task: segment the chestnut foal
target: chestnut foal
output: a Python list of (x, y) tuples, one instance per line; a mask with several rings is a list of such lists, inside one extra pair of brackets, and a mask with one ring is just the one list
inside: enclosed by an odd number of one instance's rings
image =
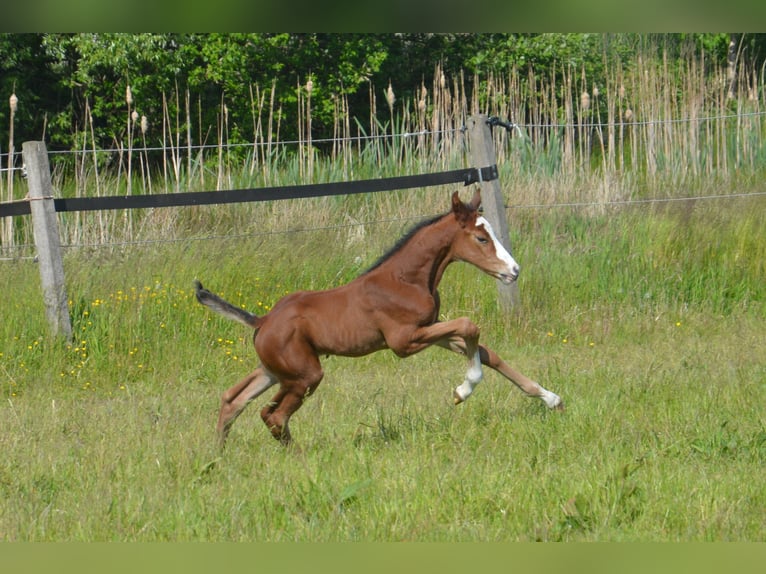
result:
[(528, 395), (540, 398), (551, 409), (564, 409), (560, 397), (508, 366), (496, 353), (479, 343), (479, 328), (466, 317), (445, 321), (438, 321), (440, 303), (437, 288), (447, 266), (454, 261), (466, 261), (508, 285), (518, 278), (519, 266), (495, 236), (489, 222), (479, 214), (480, 194), (477, 190), (469, 203), (463, 203), (455, 191), (450, 212), (417, 225), (392, 249), (368, 270), (348, 284), (324, 291), (301, 291), (285, 296), (265, 315), (257, 316), (233, 305), (207, 290), (197, 280), (196, 295), (199, 302), (220, 314), (255, 329), (254, 343), (261, 365), (223, 394), (217, 427), (221, 445), (225, 442), (231, 426), (248, 404), (272, 386), (279, 385), (277, 393), (261, 412), (261, 417), (275, 438), (285, 445), (292, 443), (288, 421), (324, 378), (319, 357), (324, 355), (361, 356), (387, 348), (403, 359), (433, 345), (437, 345), (468, 357), (468, 367), (464, 381), (453, 392), (455, 405), (466, 400), (483, 377), (482, 364), (498, 371)]

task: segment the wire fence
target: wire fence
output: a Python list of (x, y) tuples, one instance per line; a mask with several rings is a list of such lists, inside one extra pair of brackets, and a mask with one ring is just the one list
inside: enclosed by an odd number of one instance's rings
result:
[[(399, 223), (423, 219), (437, 214), (424, 213), (405, 217), (378, 219), (288, 230), (185, 237), (180, 238), (138, 239), (92, 243), (64, 243), (61, 247), (66, 249), (91, 248), (115, 248), (146, 245), (217, 240), (234, 240), (251, 237), (312, 232)], [(508, 132), (508, 137), (525, 137), (525, 133), (537, 130), (578, 129), (584, 128), (597, 130), (619, 126), (624, 128), (689, 124), (698, 125), (704, 123), (766, 117), (766, 110), (695, 117), (623, 121), (616, 123), (590, 121), (576, 125), (569, 123), (524, 123), (508, 122), (514, 129)], [(574, 201), (517, 204), (506, 206), (506, 210), (539, 210), (604, 208), (620, 206), (627, 207), (654, 204), (719, 200), (735, 200), (766, 195), (766, 191), (745, 193), (685, 195), (681, 197), (649, 198), (638, 198), (618, 200)], [(429, 130), (401, 133), (384, 133), (311, 140), (311, 144), (366, 143), (396, 138), (433, 137), (455, 136), (466, 129), (462, 127), (457, 129)], [(133, 153), (159, 152), (168, 153), (181, 148), (198, 152), (210, 150), (249, 148), (264, 146), (294, 146), (307, 145), (307, 141), (290, 140), (286, 141), (185, 145), (172, 148), (160, 146), (130, 148)], [(22, 243), (9, 245), (0, 245), (0, 261), (11, 261), (36, 260), (36, 255), (19, 255), (35, 250), (34, 244)], [(49, 155), (77, 155), (99, 153), (124, 153), (126, 148), (107, 148), (95, 150), (50, 150)], [(0, 171), (8, 178), (8, 171), (24, 173), (25, 169), (16, 159), (21, 155), (21, 151), (14, 151), (11, 167), (1, 167)], [(8, 166), (10, 153), (0, 153), (0, 165)]]
[[(623, 128), (693, 124), (750, 118), (766, 117), (766, 111), (747, 112), (704, 116), (689, 118), (675, 118), (621, 121), (615, 122), (602, 122), (588, 120), (576, 125), (562, 122), (542, 123), (510, 121), (511, 125), (516, 128), (515, 133), (519, 133), (518, 129), (530, 131), (545, 129), (571, 129), (582, 128), (603, 129), (618, 126)], [(210, 144), (186, 144), (173, 148), (165, 146), (131, 146), (129, 150), (133, 153), (164, 152), (181, 149), (199, 152), (207, 150), (228, 149), (248, 149), (265, 147), (308, 145), (308, 140), (279, 140), (281, 141), (229, 142)], [(310, 143), (316, 145), (339, 143), (360, 143), (426, 136), (441, 137), (464, 131), (466, 127), (439, 130), (425, 130), (409, 132), (312, 139)], [(116, 154), (127, 152), (127, 147), (67, 150), (49, 150), (50, 156), (89, 155), (96, 153)], [(14, 171), (23, 172), (23, 166), (18, 165), (16, 159), (21, 157), (21, 151), (14, 151), (12, 167), (0, 167), (0, 172)], [(9, 153), (0, 153), (0, 165), (8, 166)]]

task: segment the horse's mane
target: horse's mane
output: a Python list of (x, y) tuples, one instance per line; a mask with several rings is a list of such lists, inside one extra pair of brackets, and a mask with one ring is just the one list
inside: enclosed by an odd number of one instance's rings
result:
[(422, 229), (435, 223), (450, 214), (448, 213), (435, 216), (429, 219), (420, 222), (415, 225), (404, 235), (397, 241), (395, 245), (386, 252), (362, 274), (369, 273), (381, 265), (399, 251)]

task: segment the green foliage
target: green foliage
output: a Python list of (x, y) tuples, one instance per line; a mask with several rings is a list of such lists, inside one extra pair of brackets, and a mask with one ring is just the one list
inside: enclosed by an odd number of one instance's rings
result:
[(552, 33), (536, 34), (496, 34), (493, 39), (471, 57), (470, 62), (475, 69), (489, 71), (501, 71), (516, 68), (531, 71), (540, 76), (548, 75), (557, 68), (573, 68), (586, 71), (588, 75), (592, 75), (603, 66), (604, 58), (627, 61), (627, 57), (635, 57), (636, 51), (631, 35), (574, 33), (575, 34), (556, 34)]
[[(7, 99), (14, 88), (20, 101), (17, 137), (22, 141), (45, 136), (54, 148), (74, 149), (92, 129), (99, 148), (136, 145), (139, 131), (131, 132), (127, 116), (133, 111), (148, 118), (157, 142), (164, 130), (177, 131), (192, 128), (198, 141), (217, 138), (222, 128), (221, 109), (225, 103), (229, 126), (228, 139), (236, 143), (256, 141), (253, 93), (274, 91), (277, 119), (284, 120), (280, 138), (295, 139), (307, 80), (312, 79), (313, 132), (316, 138), (332, 137), (338, 105), (345, 101), (352, 118), (368, 118), (375, 106), (369, 94), (381, 98), (390, 81), (400, 102), (417, 99), (421, 88), (433, 85), (437, 71), (460, 80), (470, 90), (476, 76), (483, 82), (492, 74), (504, 74), (515, 68), (524, 75), (561, 79), (568, 70), (588, 77), (592, 85), (604, 85), (605, 65), (632, 62), (641, 54), (654, 56), (660, 49), (684, 58), (704, 51), (718, 64), (726, 63), (727, 34), (499, 34), (435, 34), (217, 33), (85, 33), (71, 34), (0, 34), (0, 96)], [(762, 34), (743, 35), (743, 59), (757, 67), (764, 55)], [(0, 130), (6, 129), (7, 111), (0, 107)], [(135, 102), (129, 107), (124, 98), (129, 85)], [(524, 81), (522, 90), (541, 89)]]
[[(296, 116), (297, 92), (311, 77), (315, 86), (316, 130), (325, 131), (332, 125), (333, 101), (343, 95), (352, 94), (376, 73), (385, 57), (384, 45), (374, 36), (358, 34), (169, 34), (100, 34), (81, 33), (38, 35), (48, 57), (44, 63), (49, 74), (55, 74), (58, 85), (70, 91), (71, 97), (52, 122), (51, 143), (70, 146), (73, 133), (90, 130), (92, 121), (99, 148), (127, 140), (127, 119), (132, 109), (151, 119), (157, 136), (165, 126), (172, 129), (180, 126), (161, 124), (169, 118), (181, 117), (183, 125), (193, 120), (186, 114), (187, 96), (198, 112), (195, 128), (203, 133), (220, 122), (217, 113), (223, 103), (228, 109), (232, 142), (253, 141), (252, 91), (255, 86), (268, 89), (274, 82), (276, 88), (275, 97), (288, 116)], [(127, 105), (126, 92), (130, 85), (134, 103)], [(292, 124), (285, 133), (287, 137), (295, 137)]]
[[(10, 121), (8, 101), (13, 93), (18, 97), (18, 106), (15, 116), (16, 133), (22, 138), (41, 138), (47, 115), (55, 109), (58, 101), (68, 96), (59, 86), (57, 72), (50, 67), (50, 59), (43, 45), (43, 37), (39, 34), (14, 34), (0, 33), (0, 107), (0, 129), (7, 133)], [(2, 153), (7, 153), (7, 141), (3, 141)]]

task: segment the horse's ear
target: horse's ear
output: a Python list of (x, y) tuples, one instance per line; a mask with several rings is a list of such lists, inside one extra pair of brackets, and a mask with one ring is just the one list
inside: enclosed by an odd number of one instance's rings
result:
[(466, 221), (466, 219), (469, 214), (469, 209), (467, 205), (460, 199), (458, 191), (455, 191), (452, 196), (452, 211), (458, 221), (462, 224)]
[(477, 187), (475, 192), (469, 204), (470, 208), (473, 210), (478, 210), (481, 205), (481, 197), (480, 188)]
[(464, 206), (464, 205), (459, 196), (458, 191), (454, 191), (452, 195), (452, 211), (457, 214)]
[(473, 205), (476, 195), (470, 204), (465, 203), (460, 199), (458, 191), (455, 191), (452, 196), (452, 210), (457, 220), (462, 226), (466, 225), (471, 215), (475, 213), (475, 209)]

